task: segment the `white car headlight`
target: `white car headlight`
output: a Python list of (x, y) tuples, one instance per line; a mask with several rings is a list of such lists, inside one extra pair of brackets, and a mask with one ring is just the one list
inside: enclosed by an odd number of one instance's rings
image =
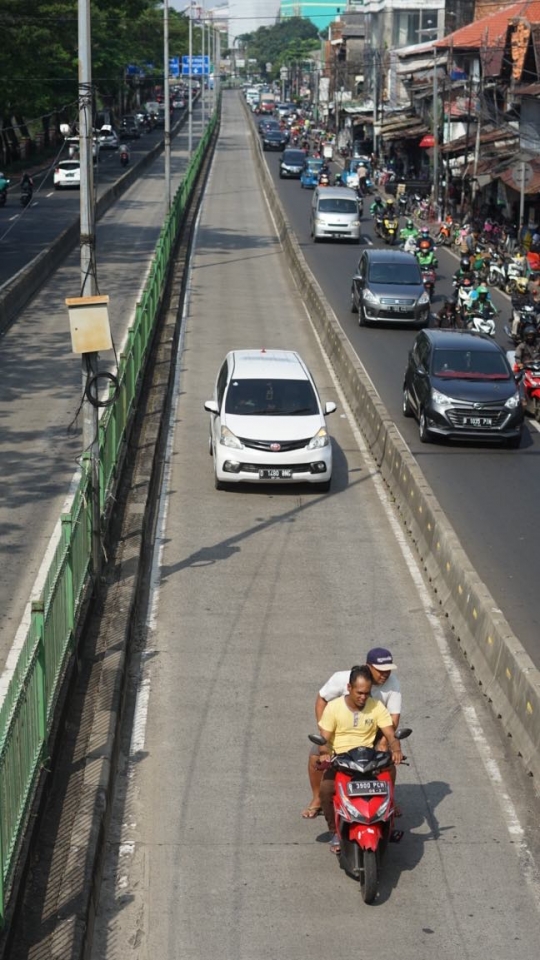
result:
[(418, 305), (421, 306), (428, 305), (430, 302), (429, 294), (425, 290), (420, 297), (418, 301)]
[(433, 389), (431, 392), (432, 402), (438, 406), (447, 406), (456, 402), (450, 397), (438, 391)]
[(321, 427), (317, 434), (312, 438), (306, 448), (311, 450), (321, 448), (327, 446), (330, 442), (326, 427)]
[(379, 304), (379, 298), (374, 294), (372, 292), (369, 288), (365, 287), (363, 291), (363, 299), (369, 302)]
[(243, 446), (240, 440), (230, 431), (228, 427), (222, 425), (220, 433), (220, 444), (224, 445), (224, 446), (236, 449), (243, 449)]
[(518, 390), (513, 396), (509, 397), (505, 403), (505, 407), (509, 409), (515, 409), (521, 405), (521, 398)]

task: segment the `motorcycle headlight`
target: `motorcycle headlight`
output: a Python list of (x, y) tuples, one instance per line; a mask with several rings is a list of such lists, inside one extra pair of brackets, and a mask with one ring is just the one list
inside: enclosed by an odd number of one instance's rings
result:
[(455, 401), (450, 397), (432, 388), (431, 394), (432, 402), (438, 406), (447, 406), (453, 404)]
[(521, 400), (519, 390), (513, 396), (509, 397), (505, 403), (505, 407), (509, 409), (515, 409), (521, 405)]
[(379, 304), (379, 299), (369, 288), (365, 287), (363, 291), (363, 299), (367, 301), (375, 304)]
[(321, 427), (317, 433), (310, 441), (307, 446), (307, 449), (311, 450), (321, 448), (329, 445), (330, 440), (327, 432), (326, 427)]
[(243, 449), (243, 446), (240, 440), (230, 431), (228, 427), (222, 425), (220, 435), (220, 444), (224, 445), (224, 446), (236, 449)]
[(418, 301), (418, 305), (420, 306), (424, 306), (429, 304), (430, 302), (429, 294), (425, 290), (420, 297)]

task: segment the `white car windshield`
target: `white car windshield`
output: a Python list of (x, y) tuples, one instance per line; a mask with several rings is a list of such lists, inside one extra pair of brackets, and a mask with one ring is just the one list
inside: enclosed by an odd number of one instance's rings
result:
[(311, 416), (319, 414), (318, 402), (311, 383), (306, 380), (271, 379), (267, 380), (255, 379), (234, 379), (230, 382), (226, 397), (225, 410), (227, 414), (246, 416)]
[(354, 200), (343, 198), (336, 198), (332, 199), (320, 199), (319, 204), (319, 211), (323, 213), (342, 214), (353, 214), (358, 212), (358, 208), (356, 203)]

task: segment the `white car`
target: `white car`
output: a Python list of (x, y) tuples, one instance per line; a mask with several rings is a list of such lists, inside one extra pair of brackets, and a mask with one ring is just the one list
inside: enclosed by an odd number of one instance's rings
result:
[(99, 131), (97, 135), (98, 141), (102, 150), (108, 150), (106, 149), (116, 150), (119, 148), (120, 142), (118, 135), (110, 125), (104, 125)]
[(238, 350), (228, 353), (218, 373), (213, 398), (203, 405), (211, 415), (209, 449), (214, 457), (215, 489), (222, 489), (228, 483), (280, 483), (305, 482), (316, 484), (321, 492), (329, 492), (332, 475), (332, 447), (324, 417), (336, 410), (335, 402), (327, 402), (323, 409), (312, 377), (299, 355), (291, 350)]
[(61, 160), (55, 168), (53, 176), (54, 187), (58, 190), (63, 187), (76, 187), (80, 189), (80, 161), (77, 159)]

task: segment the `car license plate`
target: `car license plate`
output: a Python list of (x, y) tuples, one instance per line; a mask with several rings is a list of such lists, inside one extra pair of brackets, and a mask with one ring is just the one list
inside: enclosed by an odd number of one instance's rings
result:
[(409, 311), (410, 308), (406, 306), (402, 306), (400, 307), (399, 308), (399, 312), (404, 313), (410, 312)]
[(292, 469), (284, 468), (286, 469), (259, 469), (259, 479), (288, 479), (292, 478), (293, 473)]
[(350, 781), (347, 785), (347, 796), (372, 796), (385, 795), (387, 792), (387, 785), (385, 782), (377, 781)]
[(464, 425), (468, 425), (476, 427), (490, 427), (494, 424), (492, 418), (488, 417), (464, 417), (463, 420)]

